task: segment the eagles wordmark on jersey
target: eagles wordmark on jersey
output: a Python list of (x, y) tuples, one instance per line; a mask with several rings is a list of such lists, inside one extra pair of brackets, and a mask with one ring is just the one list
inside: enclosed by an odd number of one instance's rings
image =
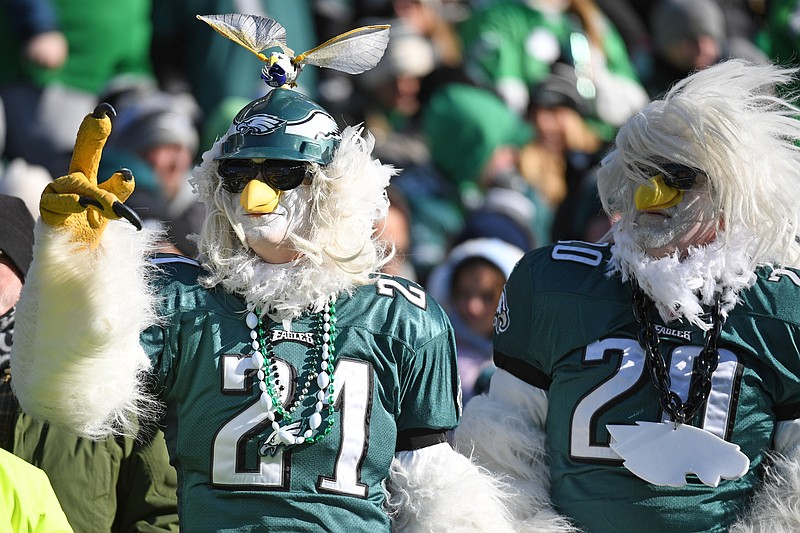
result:
[[(722, 480), (716, 488), (705, 485), (690, 473), (684, 486), (657, 486), (640, 479), (622, 466), (622, 459), (610, 448), (608, 426), (670, 420), (660, 408), (658, 392), (645, 365), (645, 354), (637, 339), (639, 330), (632, 308), (632, 289), (616, 276), (606, 276), (610, 245), (565, 241), (529, 253), (522, 259), (506, 286), (496, 317), (495, 354), (496, 364), (532, 385), (547, 390), (549, 407), (546, 424), (551, 478), (551, 496), (557, 510), (592, 531), (639, 532), (644, 527), (657, 532), (722, 532), (743, 511), (757, 487), (771, 447), (776, 421), (796, 419), (800, 413), (800, 360), (796, 351), (800, 335), (800, 274), (797, 270), (760, 268), (756, 285), (740, 293), (740, 300), (725, 322), (718, 347), (720, 360), (713, 375), (711, 393), (691, 424), (739, 446), (751, 461), (748, 471), (740, 479)], [(671, 389), (686, 400), (694, 361), (703, 347), (705, 332), (682, 321), (657, 322), (659, 345), (670, 373)], [(691, 465), (674, 462), (674, 456), (656, 448), (651, 460), (664, 462), (679, 473), (691, 472)], [(677, 510), (674, 501), (683, 502)]]

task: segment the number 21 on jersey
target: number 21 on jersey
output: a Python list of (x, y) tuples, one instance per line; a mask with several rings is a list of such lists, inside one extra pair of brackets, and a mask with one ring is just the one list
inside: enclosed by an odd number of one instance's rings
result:
[[(321, 491), (366, 498), (368, 486), (359, 480), (359, 468), (367, 451), (369, 420), (371, 405), (373, 370), (369, 362), (341, 357), (336, 362), (333, 378), (336, 384), (333, 401), (335, 407), (340, 413), (340, 438), (338, 455), (330, 476), (320, 475), (316, 487)], [(212, 481), (214, 485), (240, 489), (261, 490), (289, 490), (291, 449), (278, 447), (274, 455), (257, 455), (256, 468), (244, 466), (247, 443), (264, 435), (271, 425), (262, 406), (256, 400), (226, 422), (218, 431), (214, 438), (212, 460)], [(222, 358), (223, 393), (245, 393), (252, 390), (252, 373), (256, 371), (250, 357), (226, 353)], [(286, 361), (276, 360), (281, 381), (289, 384), (294, 371)], [(281, 399), (285, 407), (291, 400), (286, 389), (282, 394)]]

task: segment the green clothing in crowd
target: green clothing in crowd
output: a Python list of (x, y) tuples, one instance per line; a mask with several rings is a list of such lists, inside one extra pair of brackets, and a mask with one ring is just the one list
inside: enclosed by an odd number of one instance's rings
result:
[(57, 84), (95, 94), (99, 93), (112, 78), (119, 74), (133, 74), (150, 75), (151, 69), (149, 56), (152, 31), (150, 20), (150, 0), (144, 0), (53, 0), (52, 5), (57, 18), (58, 29), (63, 33), (68, 43), (69, 51), (66, 63), (59, 69), (49, 70), (23, 60), (21, 49), (24, 37), (17, 34), (14, 20), (9, 19), (9, 13), (4, 9), (0, 9), (0, 45), (4, 51), (0, 56), (0, 83), (27, 80), (41, 87)]
[[(143, 431), (138, 440), (119, 436), (96, 441), (81, 438), (60, 428), (33, 419), (21, 411), (10, 387), (10, 378), (0, 381), (0, 451), (11, 453), (45, 472), (65, 515), (74, 530), (81, 533), (149, 533), (178, 531), (177, 498), (176, 494), (177, 478), (174, 468), (170, 465), (163, 433), (159, 430)], [(12, 531), (41, 531), (23, 528)], [(0, 517), (6, 516), (0, 504)], [(0, 522), (0, 533), (4, 531)]]
[(178, 531), (177, 499), (176, 494), (177, 477), (174, 469), (170, 466), (163, 434), (160, 430), (138, 443), (132, 438), (111, 437), (95, 442), (78, 437), (57, 427), (35, 420), (20, 412), (15, 423), (11, 452), (45, 471), (73, 528), (81, 533)]

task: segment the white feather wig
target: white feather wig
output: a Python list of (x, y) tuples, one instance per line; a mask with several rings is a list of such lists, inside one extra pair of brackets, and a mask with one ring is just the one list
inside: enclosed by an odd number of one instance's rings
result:
[[(799, 109), (789, 101), (776, 95), (777, 87), (792, 81), (798, 71), (767, 64), (750, 64), (740, 60), (731, 60), (697, 72), (676, 84), (662, 100), (653, 101), (632, 117), (618, 132), (615, 149), (605, 158), (598, 176), (599, 195), (608, 215), (618, 219), (607, 237), (615, 243), (610, 273), (620, 272), (624, 279), (633, 278), (652, 299), (665, 321), (683, 317), (703, 328), (709, 327), (699, 319), (703, 307), (720, 298), (724, 315), (735, 305), (739, 291), (753, 284), (755, 267), (764, 264), (794, 266), (800, 264), (800, 246), (797, 239), (800, 222), (800, 152), (796, 143), (800, 138)], [(659, 160), (684, 164), (702, 170), (709, 178), (714, 207), (721, 216), (716, 240), (709, 245), (691, 248), (687, 259), (672, 255), (659, 259), (651, 258), (627, 236), (633, 222), (635, 190), (652, 176), (643, 169), (659, 167)]]
[[(277, 320), (291, 320), (309, 307), (319, 310), (328, 298), (358, 286), (374, 282), (375, 275), (390, 258), (391, 253), (381, 241), (375, 238), (375, 223), (386, 216), (388, 204), (385, 190), (395, 169), (371, 157), (375, 139), (368, 132), (364, 138), (360, 127), (349, 127), (344, 130), (341, 142), (331, 162), (327, 166), (312, 165), (310, 218), (304, 226), (310, 229), (307, 239), (295, 234), (287, 236), (302, 256), (289, 265), (269, 265), (249, 249), (228, 215), (230, 195), (221, 186), (214, 159), (221, 153), (222, 139), (203, 155), (202, 164), (195, 169), (193, 183), (207, 209), (206, 218), (198, 242), (202, 262), (210, 273), (202, 281), (208, 288), (220, 284), (227, 290), (243, 296), (251, 309), (257, 309)], [(291, 203), (294, 190), (282, 195), (282, 202)]]

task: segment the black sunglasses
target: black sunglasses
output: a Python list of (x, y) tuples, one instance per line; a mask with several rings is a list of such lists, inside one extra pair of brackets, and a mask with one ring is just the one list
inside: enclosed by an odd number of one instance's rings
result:
[(654, 169), (653, 172), (662, 174), (664, 183), (669, 186), (679, 190), (689, 190), (695, 185), (698, 175), (705, 176), (704, 172), (696, 168), (691, 167), (678, 163), (673, 163), (670, 162), (659, 165), (664, 170), (660, 172)]
[(274, 189), (284, 191), (292, 190), (300, 185), (306, 177), (306, 166), (302, 164), (293, 166), (287, 166), (287, 162), (273, 160), (260, 162), (250, 159), (228, 159), (219, 161), (217, 170), (222, 180), (222, 188), (231, 193), (240, 193), (251, 179), (258, 179)]

